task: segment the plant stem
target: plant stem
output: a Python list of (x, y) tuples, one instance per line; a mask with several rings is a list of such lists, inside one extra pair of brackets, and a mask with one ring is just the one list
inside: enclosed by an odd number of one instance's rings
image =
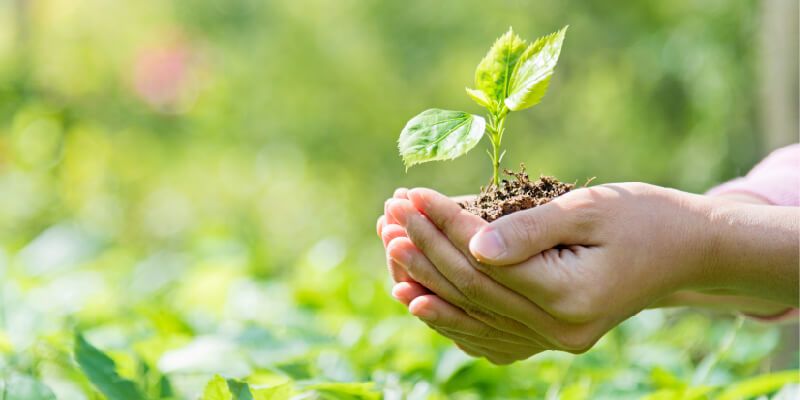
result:
[[(491, 140), (493, 150), (492, 154), (493, 178), (493, 183), (495, 187), (499, 187), (499, 168), (500, 164), (499, 155), (499, 140), (495, 140)], [(494, 137), (498, 137), (495, 134)]]
[(504, 131), (504, 123), (508, 110), (504, 107), (496, 113), (492, 113), (489, 117), (488, 135), (492, 146), (492, 151), (490, 154), (493, 170), (493, 179), (492, 181), (495, 187), (499, 187), (499, 177), (500, 163), (503, 155), (500, 151), (502, 138)]

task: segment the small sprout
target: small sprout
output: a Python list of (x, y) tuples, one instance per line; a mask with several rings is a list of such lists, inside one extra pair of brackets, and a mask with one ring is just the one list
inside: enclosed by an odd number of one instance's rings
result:
[(475, 74), (475, 89), (466, 88), (466, 92), (476, 103), (487, 110), (487, 119), (464, 112), (438, 109), (429, 109), (411, 119), (402, 130), (398, 143), (399, 151), (407, 168), (416, 164), (432, 161), (453, 159), (465, 154), (475, 146), (484, 134), (489, 138), (491, 145), (490, 157), (493, 169), (492, 184), (498, 187), (500, 165), (505, 151), (501, 152), (501, 143), (505, 127), (505, 119), (509, 112), (522, 110), (538, 104), (545, 94), (558, 59), (567, 28), (561, 30), (540, 38), (529, 44), (514, 33), (512, 29), (499, 38), (478, 65)]

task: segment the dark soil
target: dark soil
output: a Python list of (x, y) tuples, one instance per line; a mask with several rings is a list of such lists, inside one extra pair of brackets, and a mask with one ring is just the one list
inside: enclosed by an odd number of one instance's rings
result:
[(504, 174), (514, 178), (511, 182), (504, 178), (498, 187), (492, 184), (481, 188), (481, 192), (475, 200), (471, 200), (460, 203), (461, 207), (473, 214), (480, 216), (486, 221), (491, 222), (505, 215), (542, 205), (574, 188), (574, 184), (560, 182), (555, 177), (541, 176), (537, 181), (531, 181), (525, 171), (525, 166), (521, 163), (521, 172), (515, 172), (505, 169)]

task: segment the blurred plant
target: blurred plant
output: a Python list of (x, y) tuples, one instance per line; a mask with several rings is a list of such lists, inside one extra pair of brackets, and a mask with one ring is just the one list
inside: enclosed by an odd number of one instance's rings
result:
[(145, 102), (156, 110), (161, 112), (172, 113), (184, 111), (193, 96), (190, 67), (194, 57), (190, 46), (181, 40), (174, 40), (172, 43), (146, 48), (137, 55), (133, 69), (133, 83), (135, 91)]

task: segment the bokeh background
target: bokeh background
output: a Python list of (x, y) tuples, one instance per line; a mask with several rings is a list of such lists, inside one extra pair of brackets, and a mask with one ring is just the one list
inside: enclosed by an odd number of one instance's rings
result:
[(480, 112), (465, 94), (475, 67), (496, 37), (510, 27), (529, 40), (570, 24), (559, 66), (542, 104), (508, 119), (506, 167), (525, 162), (530, 172), (555, 175), (565, 181), (643, 181), (698, 192), (745, 172), (771, 149), (797, 140), (797, 1), (518, 1), (189, 0), (112, 2), (100, 0), (0, 0), (0, 387), (23, 398), (95, 399), (99, 394), (73, 356), (74, 332), (79, 332), (113, 359), (120, 376), (135, 382), (148, 397), (196, 398), (214, 373), (264, 386), (288, 381), (294, 392), (321, 398), (614, 398), (714, 396), (741, 381), (757, 382), (763, 393), (776, 393), (788, 379), (778, 372), (798, 368), (796, 324), (783, 329), (729, 315), (693, 310), (647, 311), (621, 325), (586, 355), (547, 353), (502, 369), (463, 355), (410, 316), (390, 296), (381, 245), (373, 229), (384, 199), (398, 186), (429, 186), (454, 195), (474, 192), (490, 178), (490, 163), (481, 149), (453, 162), (425, 164), (405, 172), (396, 150), (396, 137), (408, 118), (429, 107)]

